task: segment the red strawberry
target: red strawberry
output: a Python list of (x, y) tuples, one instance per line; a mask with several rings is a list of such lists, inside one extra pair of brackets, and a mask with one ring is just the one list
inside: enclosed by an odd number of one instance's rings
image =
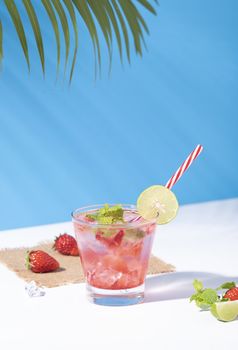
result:
[(119, 246), (121, 244), (124, 234), (125, 234), (123, 230), (121, 230), (114, 236), (113, 240), (115, 244), (115, 245)]
[(113, 242), (111, 238), (109, 237), (104, 237), (102, 232), (101, 231), (97, 231), (95, 236), (98, 241), (99, 241), (103, 244), (108, 247), (112, 247), (113, 246)]
[(60, 253), (64, 255), (79, 256), (79, 252), (78, 248), (77, 243), (74, 237), (66, 233), (57, 237), (56, 236), (55, 242), (53, 248), (59, 252)]
[(226, 294), (222, 297), (232, 300), (230, 301), (238, 300), (238, 287), (234, 287), (230, 289), (225, 293)]
[(59, 265), (58, 261), (51, 256), (45, 252), (41, 250), (37, 250), (35, 251), (33, 250), (28, 253), (26, 258), (26, 262), (27, 268), (32, 270), (33, 272), (37, 273), (41, 273), (54, 271), (58, 269)]
[(108, 247), (112, 247), (111, 248), (119, 246), (121, 243), (124, 235), (124, 231), (123, 230), (119, 230), (119, 232), (113, 236), (111, 237), (105, 237), (103, 236), (103, 232), (99, 231), (96, 234), (96, 239), (100, 241), (102, 243)]

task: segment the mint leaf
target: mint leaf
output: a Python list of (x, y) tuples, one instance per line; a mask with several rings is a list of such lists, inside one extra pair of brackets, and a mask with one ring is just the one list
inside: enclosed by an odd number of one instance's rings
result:
[(219, 299), (219, 298), (215, 290), (208, 288), (201, 291), (200, 291), (190, 297), (190, 302), (194, 300), (195, 301), (197, 306), (202, 309), (205, 310), (209, 309), (213, 303), (218, 301)]
[(122, 205), (116, 205), (111, 207), (107, 204), (104, 205), (104, 206), (95, 213), (93, 214), (88, 214), (86, 215), (87, 217), (96, 221), (100, 224), (104, 224), (106, 225), (115, 223), (119, 221), (123, 222), (123, 210), (121, 206)]
[(199, 294), (201, 293), (197, 293), (193, 294), (190, 298), (190, 302), (195, 301), (199, 299)]
[(99, 216), (98, 215), (97, 220), (100, 224), (106, 224), (104, 225), (111, 224), (112, 224), (114, 220), (113, 217), (109, 217), (105, 216), (101, 215), (103, 216)]
[(200, 281), (196, 279), (195, 279), (193, 283), (193, 286), (196, 292), (197, 291), (198, 292), (203, 290), (203, 283)]
[(200, 281), (196, 279), (195, 279), (193, 283), (194, 288), (196, 292), (190, 298), (190, 302), (195, 301), (196, 305), (200, 308), (204, 310), (206, 310), (210, 308), (213, 303), (218, 301), (219, 300), (219, 296), (217, 294), (216, 290), (209, 288), (207, 288), (203, 289), (203, 283)]
[(203, 292), (202, 291), (200, 298), (201, 296), (202, 301), (206, 304), (210, 304), (210, 305), (217, 301), (218, 300), (218, 296), (215, 290), (210, 288), (205, 289)]
[(215, 289), (217, 290), (226, 289), (230, 289), (234, 287), (236, 287), (236, 283), (234, 282), (227, 282), (221, 285), (217, 288)]

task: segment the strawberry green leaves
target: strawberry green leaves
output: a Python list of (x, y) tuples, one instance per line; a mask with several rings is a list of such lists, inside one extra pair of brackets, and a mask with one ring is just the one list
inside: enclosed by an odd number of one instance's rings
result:
[(236, 283), (234, 282), (227, 282), (223, 284), (216, 288), (216, 290), (229, 289), (234, 288), (232, 287), (236, 287)]

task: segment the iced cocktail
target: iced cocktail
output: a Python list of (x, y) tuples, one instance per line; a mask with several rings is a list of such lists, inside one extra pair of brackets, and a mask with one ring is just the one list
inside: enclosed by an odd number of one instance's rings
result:
[(99, 205), (77, 209), (72, 214), (77, 242), (79, 248), (82, 265), (86, 279), (88, 292), (92, 301), (98, 304), (107, 305), (124, 305), (135, 304), (143, 301), (144, 295), (144, 284), (156, 226), (156, 224), (166, 224), (175, 218), (179, 207), (177, 199), (171, 189), (202, 151), (203, 147), (199, 144), (164, 186), (160, 185), (151, 186), (144, 190), (138, 197), (136, 206), (130, 205), (112, 205)]
[(135, 206), (131, 205), (116, 206), (104, 205), (95, 205), (97, 206), (86, 207), (75, 210), (72, 214), (76, 238), (80, 252), (80, 256), (86, 280), (89, 298), (95, 303), (105, 305), (126, 305), (135, 304), (143, 301), (144, 295), (144, 285), (156, 224), (155, 219), (151, 220), (146, 220), (139, 216)]

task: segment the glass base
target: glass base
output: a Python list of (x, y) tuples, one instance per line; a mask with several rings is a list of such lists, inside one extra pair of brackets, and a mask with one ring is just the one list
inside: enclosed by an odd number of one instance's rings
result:
[(125, 306), (138, 304), (143, 302), (144, 298), (144, 284), (134, 288), (115, 290), (103, 289), (94, 287), (88, 284), (86, 286), (89, 300), (93, 303), (98, 305), (111, 306)]

